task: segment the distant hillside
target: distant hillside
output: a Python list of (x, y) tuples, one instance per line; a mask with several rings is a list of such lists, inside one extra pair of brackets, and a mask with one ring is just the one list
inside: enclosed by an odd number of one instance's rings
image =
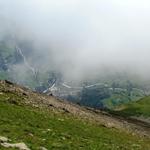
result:
[[(99, 150), (108, 150), (112, 149), (117, 150), (128, 150), (132, 149), (137, 150), (146, 150), (150, 149), (150, 132), (149, 128), (139, 125), (135, 123), (130, 123), (126, 120), (116, 118), (105, 112), (82, 107), (68, 102), (57, 99), (55, 97), (38, 94), (27, 89), (19, 86), (8, 81), (0, 81), (0, 149), (7, 150), (6, 145), (12, 146), (14, 145), (9, 143), (18, 143), (23, 142), (28, 148), (32, 150), (44, 149), (52, 150), (50, 149), (59, 150), (74, 150), (78, 149)], [(7, 140), (3, 137), (6, 137), (10, 140)]]
[(144, 83), (139, 80), (138, 77), (127, 74), (121, 73), (116, 74), (106, 75), (108, 73), (103, 72), (104, 75), (99, 76), (97, 79), (89, 80), (84, 79), (79, 83), (73, 84), (75, 83), (70, 83), (64, 79), (62, 74), (58, 71), (50, 69), (56, 66), (51, 66), (51, 62), (48, 69), (42, 69), (46, 67), (38, 67), (38, 61), (34, 61), (39, 59), (39, 54), (34, 56), (35, 50), (33, 46), (31, 41), (20, 40), (20, 41), (14, 39), (9, 36), (0, 40), (0, 80), (9, 80), (24, 86), (41, 93), (45, 93), (49, 94), (51, 93), (56, 96), (60, 98), (64, 98), (75, 103), (81, 104), (81, 105), (99, 109), (104, 108), (112, 109), (117, 106), (121, 104), (125, 104), (131, 101), (137, 100), (143, 97), (150, 92), (150, 87), (148, 83), (147, 88)]
[[(113, 109), (117, 106), (128, 103), (132, 101), (135, 101), (145, 96), (143, 90), (136, 88), (135, 89), (135, 85), (132, 85), (129, 90), (128, 85), (126, 82), (124, 84), (120, 85), (116, 86), (118, 87), (113, 87), (113, 86), (109, 84), (111, 83), (107, 84), (107, 87), (103, 86), (99, 87), (97, 86), (89, 88), (84, 88), (81, 93), (81, 100), (79, 103), (83, 105), (92, 107), (97, 108), (102, 108)], [(125, 85), (127, 84), (127, 86)]]
[(137, 116), (150, 117), (150, 96), (148, 96), (146, 97), (141, 99), (135, 102), (131, 102), (127, 104), (123, 105), (122, 105), (119, 107), (117, 108), (122, 110), (119, 110), (119, 112), (127, 116)]

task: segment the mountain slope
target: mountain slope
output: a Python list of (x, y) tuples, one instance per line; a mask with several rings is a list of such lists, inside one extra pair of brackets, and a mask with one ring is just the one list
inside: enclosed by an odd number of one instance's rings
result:
[[(51, 65), (48, 67), (50, 68), (44, 67), (44, 63), (42, 63), (42, 67), (37, 67), (39, 66), (38, 61), (34, 61), (38, 59), (36, 53), (36, 58), (33, 57), (35, 52), (33, 47), (30, 41), (17, 41), (10, 37), (9, 37), (0, 40), (0, 80), (9, 80), (19, 84), (23, 85), (32, 89), (33, 90), (43, 93), (54, 93), (52, 94), (61, 98), (64, 98), (75, 103), (79, 103), (82, 105), (95, 108), (105, 108), (112, 109), (118, 105), (127, 103), (131, 101), (137, 100), (144, 97), (144, 89), (140, 86), (144, 84), (137, 84), (138, 82), (133, 80), (133, 77), (124, 76), (118, 77), (121, 75), (114, 75), (116, 76), (111, 75), (108, 77), (103, 78), (99, 77), (97, 79), (84, 81), (84, 79), (80, 84), (74, 83), (70, 84), (64, 79), (63, 74), (60, 73), (59, 70), (50, 70), (54, 67)], [(48, 68), (46, 69), (40, 69), (42, 68)], [(130, 82), (130, 80), (135, 82)], [(134, 78), (135, 80), (135, 75)]]
[[(120, 120), (111, 116), (104, 112), (94, 110), (90, 110), (61, 100), (56, 99), (56, 98), (38, 94), (14, 84), (7, 81), (1, 81), (0, 84), (0, 135), (7, 137), (13, 141), (10, 142), (25, 142), (31, 149), (35, 150), (42, 146), (48, 149), (89, 149), (93, 150), (94, 149), (98, 150), (100, 149), (104, 150), (111, 149), (117, 150), (115, 149), (146, 149), (144, 150), (150, 149), (149, 128), (145, 128), (134, 124), (126, 122), (126, 120)], [(0, 149), (5, 149), (1, 145)], [(147, 137), (143, 137), (144, 134)]]
[(118, 109), (117, 112), (123, 116), (130, 117), (145, 121), (150, 122), (150, 96), (146, 96), (148, 97), (145, 97), (135, 102), (131, 102), (127, 104), (122, 105), (116, 108)]

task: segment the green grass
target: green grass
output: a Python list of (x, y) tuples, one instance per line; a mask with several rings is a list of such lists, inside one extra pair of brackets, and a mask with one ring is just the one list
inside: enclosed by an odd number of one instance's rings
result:
[(141, 99), (135, 102), (131, 102), (128, 104), (122, 106), (120, 106), (125, 108), (119, 112), (122, 113), (120, 114), (127, 116), (139, 116), (150, 117), (150, 97), (148, 96), (146, 97)]
[(131, 92), (131, 93), (130, 97), (126, 91), (115, 92), (109, 97), (111, 98), (107, 98), (102, 101), (103, 105), (107, 108), (112, 110), (121, 105), (124, 105), (129, 103), (130, 102), (134, 102), (142, 98), (143, 97), (144, 97), (143, 93), (141, 93), (143, 92), (135, 89)]
[[(14, 142), (25, 142), (30, 148), (34, 150), (38, 150), (40, 146), (44, 146), (50, 150), (54, 149), (55, 150), (76, 150), (80, 149), (85, 150), (140, 150), (146, 150), (150, 149), (150, 139), (145, 138), (141, 138), (137, 136), (133, 135), (114, 129), (109, 129), (105, 127), (90, 123), (89, 122), (70, 115), (65, 113), (56, 112), (37, 108), (31, 108), (33, 107), (23, 105), (23, 100), (22, 98), (10, 93), (0, 94), (0, 135), (5, 136), (9, 138)], [(5, 150), (4, 148), (0, 146), (0, 149)]]

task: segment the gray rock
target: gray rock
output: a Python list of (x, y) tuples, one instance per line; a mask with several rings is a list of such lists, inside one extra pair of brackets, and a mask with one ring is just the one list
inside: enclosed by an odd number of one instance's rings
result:
[(0, 136), (0, 143), (3, 143), (8, 141), (8, 138)]
[(20, 150), (31, 150), (23, 143), (17, 143), (13, 144), (5, 142), (0, 144), (2, 145), (2, 146), (6, 148), (18, 148)]
[(40, 147), (40, 150), (48, 150), (48, 149), (44, 147)]

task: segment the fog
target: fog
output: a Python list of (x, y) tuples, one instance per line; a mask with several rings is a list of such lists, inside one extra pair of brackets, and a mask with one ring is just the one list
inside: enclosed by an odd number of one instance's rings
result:
[[(135, 73), (148, 78), (148, 74), (150, 73), (150, 28), (150, 0), (127, 0), (123, 1), (117, 0), (53, 0), (0, 0), (0, 38), (3, 38), (4, 35), (9, 34), (19, 40), (31, 40), (35, 51), (32, 56), (29, 57), (29, 63), (32, 65), (36, 64), (39, 69), (52, 69), (60, 71), (66, 79), (79, 80), (88, 77), (94, 77), (102, 73), (106, 73), (125, 71)], [(22, 68), (22, 66), (17, 66), (18, 70)]]

